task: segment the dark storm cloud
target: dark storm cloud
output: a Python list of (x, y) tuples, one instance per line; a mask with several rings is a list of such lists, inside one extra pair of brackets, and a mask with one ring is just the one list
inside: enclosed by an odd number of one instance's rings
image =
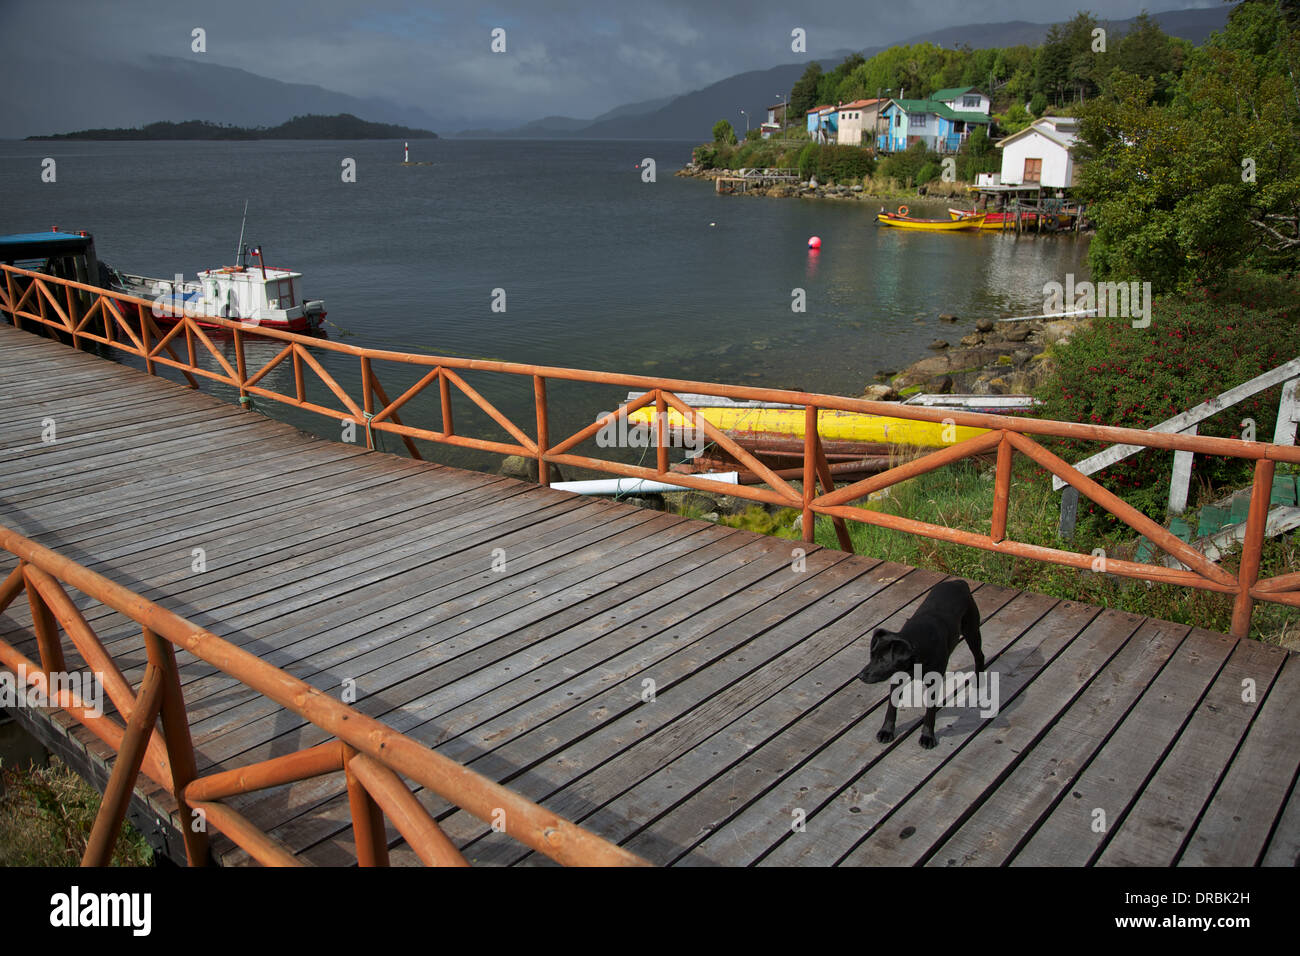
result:
[[(81, 0), (53, 5), (46, 0), (8, 0), (0, 5), (0, 56), (52, 53), (57, 63), (89, 57), (99, 61), (138, 59), (154, 54), (191, 58), (191, 30), (201, 26), (207, 33), (206, 60), (289, 82), (314, 84), (358, 96), (379, 96), (432, 113), (507, 121), (553, 114), (589, 117), (619, 104), (689, 91), (738, 72), (827, 55), (834, 51), (886, 44), (946, 26), (1015, 20), (1045, 22), (1067, 18), (1082, 6), (1102, 17), (1128, 18), (1146, 6), (1152, 11), (1218, 4), (1216, 0), (897, 0), (886, 2), (820, 0), (794, 5), (785, 0), (656, 0), (633, 3), (602, 0), (507, 0), (484, 4), (433, 4), (391, 0), (330, 0), (309, 4), (248, 0), (144, 0), (123, 4)], [(808, 31), (808, 55), (791, 53), (790, 33), (796, 26)], [(490, 32), (495, 26), (507, 30), (507, 54), (490, 53)], [(57, 74), (40, 82), (85, 83), (82, 77)], [(95, 80), (111, 95), (112, 73)]]

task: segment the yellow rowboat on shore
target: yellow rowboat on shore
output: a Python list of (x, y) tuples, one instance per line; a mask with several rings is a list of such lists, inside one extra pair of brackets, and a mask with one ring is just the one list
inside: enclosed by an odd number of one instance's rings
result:
[[(942, 447), (985, 433), (986, 429), (828, 409), (818, 410), (818, 431), (823, 441), (840, 441), (926, 447)], [(699, 407), (695, 410), (703, 419), (735, 439), (793, 438), (803, 440), (805, 413), (804, 408), (724, 407)], [(629, 424), (654, 425), (655, 412), (654, 408), (642, 408), (628, 415)], [(667, 416), (669, 432), (691, 427), (681, 413), (669, 408)]]
[(985, 215), (972, 216), (955, 219), (941, 220), (919, 219), (893, 213), (879, 213), (876, 220), (880, 225), (914, 230), (931, 231), (947, 231), (978, 230), (984, 225)]

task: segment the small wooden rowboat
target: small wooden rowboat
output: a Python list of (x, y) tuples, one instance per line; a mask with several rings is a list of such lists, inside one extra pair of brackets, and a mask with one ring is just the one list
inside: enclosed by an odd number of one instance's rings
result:
[[(907, 229), (927, 231), (958, 231), (982, 228), (985, 219), (983, 215), (944, 220), (924, 219), (914, 218), (904, 213), (884, 213), (877, 214), (877, 222), (881, 225)], [(900, 207), (900, 211), (904, 210), (908, 207)]]

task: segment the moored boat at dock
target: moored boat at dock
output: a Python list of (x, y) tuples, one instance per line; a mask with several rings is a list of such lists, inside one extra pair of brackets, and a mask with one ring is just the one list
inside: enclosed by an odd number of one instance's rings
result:
[(880, 225), (922, 231), (953, 231), (976, 230), (982, 227), (986, 216), (981, 215), (943, 220), (914, 218), (907, 214), (908, 207), (901, 205), (896, 213), (882, 212), (877, 215), (877, 221)]
[[(1038, 213), (1030, 211), (1017, 213), (1013, 212), (992, 212), (982, 213), (972, 210), (949, 208), (948, 212), (952, 220), (959, 221), (972, 219), (978, 216), (983, 216), (983, 221), (978, 228), (990, 230), (1015, 229), (1018, 214), (1022, 229), (1037, 226)], [(1048, 215), (1045, 220), (1049, 223), (1055, 222), (1059, 227), (1069, 225), (1070, 217), (1064, 214), (1054, 216)]]
[[(309, 332), (318, 330), (326, 314), (323, 300), (304, 300), (299, 285), (302, 273), (283, 268), (248, 265), (246, 249), (241, 255), (239, 265), (199, 271), (196, 280), (186, 281), (180, 274), (170, 279), (114, 272), (114, 287), (127, 294), (153, 300), (155, 318), (161, 324), (173, 324), (185, 317), (199, 318), (201, 327), (224, 332), (222, 325), (203, 322), (202, 318), (221, 317), (260, 327), (297, 332)], [(260, 248), (251, 253), (261, 259)]]

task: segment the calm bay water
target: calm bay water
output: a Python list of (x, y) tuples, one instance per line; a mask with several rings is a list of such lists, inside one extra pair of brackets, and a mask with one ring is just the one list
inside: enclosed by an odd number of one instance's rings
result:
[[(955, 341), (983, 317), (1041, 312), (1043, 283), (1086, 274), (1086, 242), (1073, 237), (906, 233), (875, 226), (879, 204), (716, 196), (711, 183), (672, 176), (690, 156), (691, 143), (460, 141), (413, 142), (412, 157), (434, 165), (403, 167), (400, 142), (102, 143), (0, 143), (0, 231), (90, 230), (102, 259), (120, 270), (162, 276), (231, 264), (245, 197), (250, 201), (245, 243), (262, 245), (269, 263), (304, 272), (303, 292), (326, 301), (331, 337), (347, 342), (412, 351), (857, 395), (878, 369), (896, 369), (923, 356), (936, 336)], [(626, 389), (555, 385), (552, 436), (580, 427), (625, 396)], [(481, 374), (471, 381), (532, 432), (532, 381)], [(339, 437), (334, 424), (280, 410), (273, 413), (327, 437)], [(407, 421), (436, 423), (436, 398), (411, 404)], [(391, 397), (413, 379), (405, 368), (379, 371)], [(944, 217), (947, 202), (912, 202), (913, 215)], [(348, 384), (360, 380), (355, 361), (326, 363)], [(43, 157), (57, 160), (57, 182), (40, 182)], [(654, 157), (659, 181), (645, 184), (638, 163)], [(356, 159), (356, 183), (341, 181), (342, 159)], [(794, 288), (806, 289), (807, 312), (791, 312)], [(506, 312), (492, 312), (493, 289), (505, 289)], [(938, 322), (939, 311), (962, 316), (956, 327)], [(458, 413), (465, 434), (483, 421)], [(824, 240), (819, 254), (805, 248), (811, 234)]]

